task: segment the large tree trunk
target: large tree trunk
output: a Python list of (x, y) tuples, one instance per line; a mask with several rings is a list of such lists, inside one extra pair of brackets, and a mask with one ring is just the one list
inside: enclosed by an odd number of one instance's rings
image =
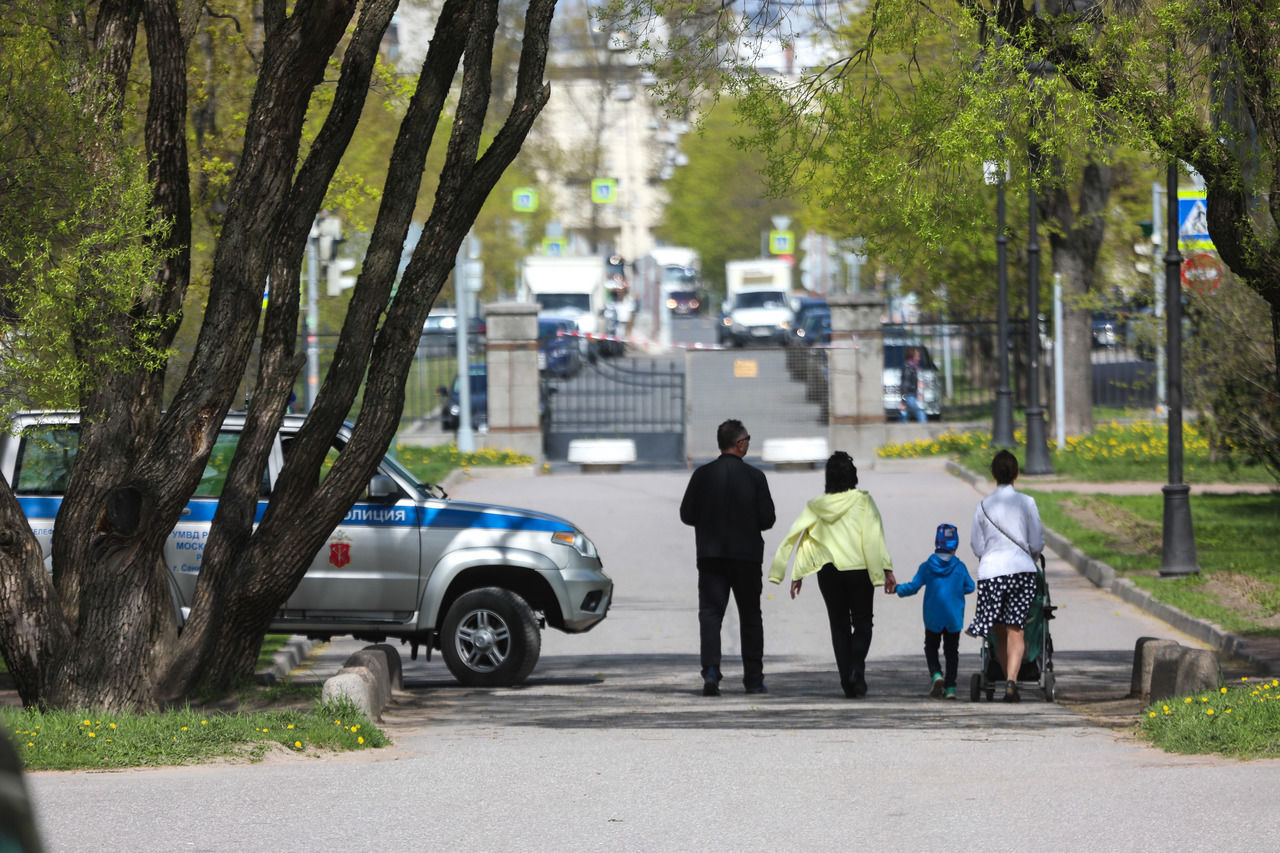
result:
[(1064, 413), (1066, 432), (1071, 435), (1087, 434), (1093, 430), (1092, 401), (1092, 360), (1090, 295), (1093, 289), (1096, 264), (1105, 229), (1105, 216), (1112, 180), (1112, 169), (1094, 161), (1085, 168), (1078, 186), (1075, 207), (1066, 186), (1054, 187), (1046, 196), (1045, 211), (1055, 224), (1050, 234), (1053, 272), (1061, 278), (1063, 305), (1063, 327), (1055, 332), (1063, 341), (1063, 371)]
[[(381, 39), (396, 0), (366, 0), (348, 46), (334, 104), (300, 168), (297, 160), (308, 103), (355, 10), (356, 0), (296, 4), (290, 16), (282, 2), (264, 3), (261, 66), (218, 240), (203, 325), (183, 381), (166, 413), (161, 413), (161, 373), (140, 370), (109, 376), (84, 400), (79, 456), (54, 533), (52, 579), (7, 484), (0, 488), (0, 639), (25, 703), (114, 709), (155, 707), (205, 686), (228, 687), (251, 674), (263, 633), (329, 534), (368, 482), (398, 425), (405, 382), (422, 324), (484, 199), (516, 154), (548, 96), (543, 77), (554, 0), (534, 0), (528, 5), (516, 99), (497, 135), (485, 136), (497, 1), (447, 0), (394, 151), (381, 210), (334, 361), (307, 424), (297, 438), (261, 525), (252, 526), (261, 477), (301, 359), (296, 347), (298, 279), (308, 232), (360, 116)], [(125, 317), (112, 317), (126, 343), (142, 318), (176, 315), (190, 277), (190, 203), (186, 147), (186, 52), (196, 19), (180, 16), (177, 2), (104, 4), (94, 50), (115, 62), (106, 78), (123, 88), (140, 10), (144, 7), (152, 79), (145, 134), (155, 182), (155, 206), (173, 225), (153, 301)], [(179, 639), (162, 546), (196, 484), (249, 361), (268, 273), (272, 284), (255, 393), (207, 545), (190, 617)], [(394, 300), (390, 298), (430, 144), (464, 56), (464, 74), (435, 205)], [(319, 488), (319, 472), (330, 442), (367, 377), (368, 389), (352, 439)]]

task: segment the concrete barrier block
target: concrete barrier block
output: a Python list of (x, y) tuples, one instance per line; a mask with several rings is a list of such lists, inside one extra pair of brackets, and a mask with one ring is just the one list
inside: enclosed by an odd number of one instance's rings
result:
[(403, 690), (403, 682), (402, 661), (398, 650), (391, 644), (382, 643), (366, 646), (364, 650), (384, 654), (388, 667), (391, 690)]
[(390, 704), (391, 688), (390, 667), (386, 655), (380, 652), (363, 649), (352, 654), (344, 664), (343, 669), (365, 669), (373, 676), (373, 700), (378, 711)]
[(374, 677), (368, 670), (363, 668), (352, 668), (343, 670), (323, 682), (321, 702), (326, 702), (342, 697), (349, 700), (372, 720), (381, 720), (381, 708), (376, 706), (374, 695)]
[(1176, 689), (1177, 683), (1177, 673), (1182, 649), (1176, 642), (1170, 645), (1157, 647), (1153, 658), (1148, 701), (1154, 702), (1177, 695)]
[(570, 463), (579, 464), (584, 473), (600, 473), (620, 471), (623, 465), (636, 462), (637, 456), (635, 442), (631, 439), (573, 439), (568, 444), (567, 459)]
[(1130, 696), (1150, 701), (1152, 690), (1152, 676), (1157, 650), (1164, 648), (1177, 648), (1179, 644), (1175, 641), (1150, 637), (1142, 637), (1136, 642), (1134, 654)]
[(795, 437), (793, 438), (772, 438), (764, 440), (761, 457), (764, 462), (773, 464), (777, 470), (798, 470), (811, 469), (826, 462), (830, 454), (828, 440), (824, 437)]
[(1189, 695), (1209, 691), (1216, 691), (1221, 685), (1221, 674), (1217, 654), (1211, 650), (1188, 648), (1184, 647), (1178, 661), (1175, 688), (1175, 695)]

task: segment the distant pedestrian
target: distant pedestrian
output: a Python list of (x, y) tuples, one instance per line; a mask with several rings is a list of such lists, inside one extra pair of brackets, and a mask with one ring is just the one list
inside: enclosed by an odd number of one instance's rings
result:
[(971, 550), (979, 557), (978, 576), (978, 597), (975, 616), (966, 633), (981, 640), (994, 628), (996, 633), (995, 651), (1006, 674), (1005, 702), (1020, 701), (1016, 683), (1025, 651), (1024, 627), (1035, 592), (1038, 559), (1044, 547), (1043, 528), (1034, 499), (1015, 490), (1012, 485), (1019, 472), (1017, 458), (1007, 450), (999, 450), (991, 464), (991, 473), (998, 487), (991, 495), (979, 502), (974, 514), (971, 536)]
[[(897, 585), (896, 592), (899, 597), (913, 596), (920, 588), (924, 587), (923, 614), (925, 630), (924, 651), (931, 678), (929, 693), (932, 698), (956, 699), (959, 636), (964, 624), (965, 596), (975, 590), (975, 585), (965, 564), (955, 556), (959, 540), (957, 528), (952, 524), (939, 524), (935, 534), (934, 552), (920, 565), (911, 581)], [(941, 643), (946, 667), (940, 666), (938, 652)]]
[(866, 695), (865, 664), (872, 637), (874, 591), (882, 583), (886, 594), (892, 592), (896, 584), (878, 509), (868, 492), (857, 489), (857, 470), (850, 455), (839, 450), (827, 459), (825, 474), (825, 494), (809, 501), (775, 554), (769, 576), (772, 583), (781, 583), (794, 552), (790, 593), (793, 600), (801, 591), (803, 578), (814, 573), (827, 610), (833, 650), (843, 692), (850, 699)]
[(747, 694), (767, 693), (763, 677), (763, 630), (761, 609), (763, 546), (762, 531), (770, 529), (775, 521), (775, 510), (764, 472), (744, 462), (751, 438), (741, 421), (731, 419), (722, 422), (716, 431), (720, 457), (695, 469), (688, 484), (680, 508), (681, 522), (694, 527), (697, 556), (701, 670), (704, 696), (718, 696), (721, 671), (721, 627), (731, 591), (736, 604), (740, 624), (744, 687)]
[(915, 347), (907, 347), (904, 354), (904, 361), (900, 375), (900, 390), (902, 401), (900, 408), (900, 422), (907, 422), (910, 418), (924, 424), (927, 420), (927, 416), (921, 401), (920, 390), (920, 378), (919, 374), (920, 362), (919, 350)]

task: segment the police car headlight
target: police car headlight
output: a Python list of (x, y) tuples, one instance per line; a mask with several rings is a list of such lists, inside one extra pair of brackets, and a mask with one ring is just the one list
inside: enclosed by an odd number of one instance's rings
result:
[(552, 542), (572, 548), (582, 556), (589, 559), (598, 559), (598, 553), (592, 541), (582, 534), (574, 531), (558, 531), (552, 534)]

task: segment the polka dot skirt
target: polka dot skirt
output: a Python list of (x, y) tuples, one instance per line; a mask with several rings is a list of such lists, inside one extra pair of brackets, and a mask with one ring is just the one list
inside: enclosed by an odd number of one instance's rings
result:
[(965, 633), (977, 638), (983, 638), (990, 632), (994, 623), (1023, 628), (1035, 593), (1036, 572), (1022, 572), (978, 581), (978, 592), (975, 616)]

